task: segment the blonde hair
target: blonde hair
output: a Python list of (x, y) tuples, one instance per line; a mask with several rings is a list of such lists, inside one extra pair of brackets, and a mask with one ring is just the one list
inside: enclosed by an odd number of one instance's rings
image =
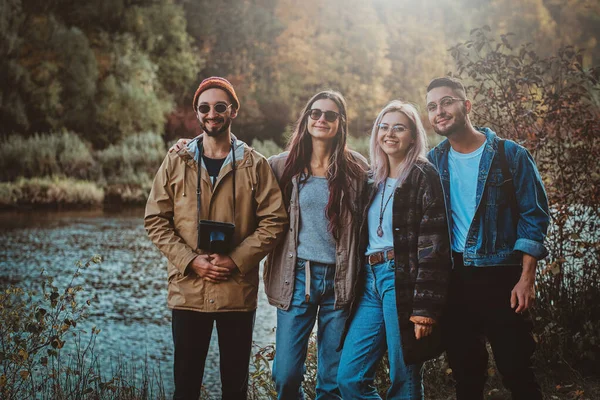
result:
[(399, 112), (405, 115), (409, 119), (411, 134), (414, 142), (408, 150), (405, 158), (398, 168), (398, 179), (395, 187), (400, 186), (406, 179), (413, 165), (418, 161), (427, 161), (426, 157), (427, 145), (427, 136), (417, 110), (412, 104), (398, 100), (394, 100), (384, 107), (376, 118), (372, 129), (370, 143), (370, 153), (371, 169), (373, 174), (374, 180), (377, 185), (385, 181), (390, 174), (390, 168), (387, 156), (381, 148), (377, 139), (378, 127), (381, 121), (386, 114), (392, 112)]

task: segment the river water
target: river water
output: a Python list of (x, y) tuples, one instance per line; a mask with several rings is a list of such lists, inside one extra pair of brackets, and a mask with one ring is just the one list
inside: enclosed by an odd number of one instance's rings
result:
[[(171, 318), (166, 303), (167, 286), (166, 260), (149, 240), (143, 227), (143, 208), (115, 211), (102, 210), (58, 212), (37, 211), (0, 213), (0, 290), (9, 285), (39, 289), (42, 279), (39, 271), (44, 268), (47, 275), (55, 277), (57, 287), (64, 287), (71, 278), (76, 260), (86, 260), (96, 254), (102, 255), (103, 262), (84, 271), (82, 275), (85, 296), (94, 297), (86, 325), (101, 328), (95, 347), (102, 368), (107, 375), (120, 359), (131, 365), (143, 365), (145, 358), (156, 371), (160, 370), (167, 397), (171, 396), (173, 388)], [(275, 342), (276, 309), (269, 305), (261, 286), (253, 340), (261, 347)], [(207, 359), (204, 382), (210, 394), (220, 394), (218, 350), (215, 330)]]

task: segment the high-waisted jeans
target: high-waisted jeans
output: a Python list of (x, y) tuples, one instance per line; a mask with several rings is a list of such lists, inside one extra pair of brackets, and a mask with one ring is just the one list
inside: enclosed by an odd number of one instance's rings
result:
[(310, 262), (310, 298), (306, 302), (306, 260), (299, 260), (296, 267), (294, 294), (289, 310), (277, 310), (276, 353), (273, 368), (273, 376), (279, 400), (305, 399), (301, 386), (305, 370), (305, 363), (310, 335), (316, 321), (318, 321), (317, 338), (317, 349), (318, 363), (316, 393), (316, 400), (341, 399), (336, 379), (341, 352), (337, 351), (347, 316), (346, 310), (334, 310), (335, 297), (334, 290), (335, 266)]
[(387, 393), (387, 399), (402, 400), (420, 400), (424, 399), (422, 379), (423, 369), (421, 364), (408, 366), (404, 364), (396, 302), (394, 260), (389, 260), (373, 266), (366, 264), (366, 281), (365, 290), (360, 299), (344, 343), (338, 376), (338, 382), (344, 400), (359, 399), (381, 399), (374, 385), (376, 369), (387, 348), (390, 366), (391, 385)]

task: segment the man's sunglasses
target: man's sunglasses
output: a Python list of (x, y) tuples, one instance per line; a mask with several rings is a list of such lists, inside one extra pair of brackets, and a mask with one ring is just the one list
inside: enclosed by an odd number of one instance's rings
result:
[[(226, 103), (216, 103), (213, 107), (216, 113), (217, 113), (221, 114), (226, 112), (228, 108), (232, 106), (232, 104), (227, 105)], [(198, 111), (201, 113), (205, 114), (210, 112), (211, 106), (212, 105), (206, 104), (200, 104), (198, 107)]]
[(325, 117), (325, 120), (329, 122), (333, 122), (337, 120), (338, 117), (340, 117), (340, 114), (334, 111), (323, 111), (319, 109), (312, 109), (307, 111), (307, 113), (310, 117), (311, 119), (315, 120), (319, 120), (324, 113)]

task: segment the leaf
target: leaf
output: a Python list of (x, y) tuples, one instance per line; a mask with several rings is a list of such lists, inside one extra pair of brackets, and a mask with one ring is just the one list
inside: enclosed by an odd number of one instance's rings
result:
[(61, 338), (55, 337), (54, 337), (51, 342), (51, 346), (56, 349), (61, 349), (64, 345), (65, 342), (60, 339)]
[(23, 370), (19, 372), (19, 374), (23, 380), (24, 380), (28, 379), (30, 375), (29, 371)]
[(23, 349), (20, 349), (18, 353), (20, 357), (24, 360), (27, 360), (29, 357), (29, 355), (27, 351)]

